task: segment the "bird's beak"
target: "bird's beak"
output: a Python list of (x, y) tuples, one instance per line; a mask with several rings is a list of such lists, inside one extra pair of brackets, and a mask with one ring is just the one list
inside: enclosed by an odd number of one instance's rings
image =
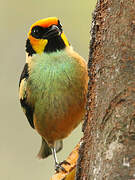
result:
[(60, 29), (55, 25), (52, 25), (47, 32), (46, 31), (43, 37), (45, 39), (50, 39), (61, 34), (62, 33)]

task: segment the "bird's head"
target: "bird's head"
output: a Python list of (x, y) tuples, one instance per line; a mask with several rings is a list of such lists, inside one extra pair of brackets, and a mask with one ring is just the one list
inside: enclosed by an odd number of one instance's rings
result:
[(28, 54), (28, 56), (32, 56), (34, 54), (40, 54), (44, 52), (47, 53), (54, 52), (58, 50), (64, 49), (65, 47), (69, 46), (69, 43), (62, 29), (62, 27), (59, 20), (55, 17), (48, 17), (50, 18), (43, 19), (36, 22), (32, 25), (28, 34), (28, 38), (26, 42), (26, 51)]

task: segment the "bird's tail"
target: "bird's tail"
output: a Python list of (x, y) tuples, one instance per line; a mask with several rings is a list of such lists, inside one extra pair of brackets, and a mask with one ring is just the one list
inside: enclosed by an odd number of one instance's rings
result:
[[(47, 157), (52, 154), (51, 148), (49, 147), (46, 141), (42, 138), (42, 142), (40, 150), (37, 156), (38, 156), (39, 159), (43, 159)], [(57, 142), (56, 140), (55, 147), (56, 152), (58, 152), (63, 148), (63, 144), (62, 140), (58, 140)]]

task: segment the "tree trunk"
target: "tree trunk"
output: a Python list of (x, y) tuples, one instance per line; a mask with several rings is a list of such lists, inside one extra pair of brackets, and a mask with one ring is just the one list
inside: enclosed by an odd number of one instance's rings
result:
[(87, 111), (83, 128), (84, 135), (83, 142), (80, 149), (76, 177), (77, 180), (121, 180), (135, 179), (135, 0), (98, 0), (93, 16), (91, 35), (90, 52), (88, 66), (90, 82), (89, 83), (88, 92)]

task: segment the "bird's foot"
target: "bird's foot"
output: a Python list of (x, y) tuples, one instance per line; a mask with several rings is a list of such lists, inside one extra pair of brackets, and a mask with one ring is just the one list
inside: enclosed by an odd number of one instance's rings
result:
[(70, 165), (70, 163), (65, 160), (61, 162), (56, 164), (56, 166), (55, 170), (57, 173), (61, 171), (65, 172), (66, 173), (67, 172), (64, 167), (62, 167), (63, 164), (68, 165)]

